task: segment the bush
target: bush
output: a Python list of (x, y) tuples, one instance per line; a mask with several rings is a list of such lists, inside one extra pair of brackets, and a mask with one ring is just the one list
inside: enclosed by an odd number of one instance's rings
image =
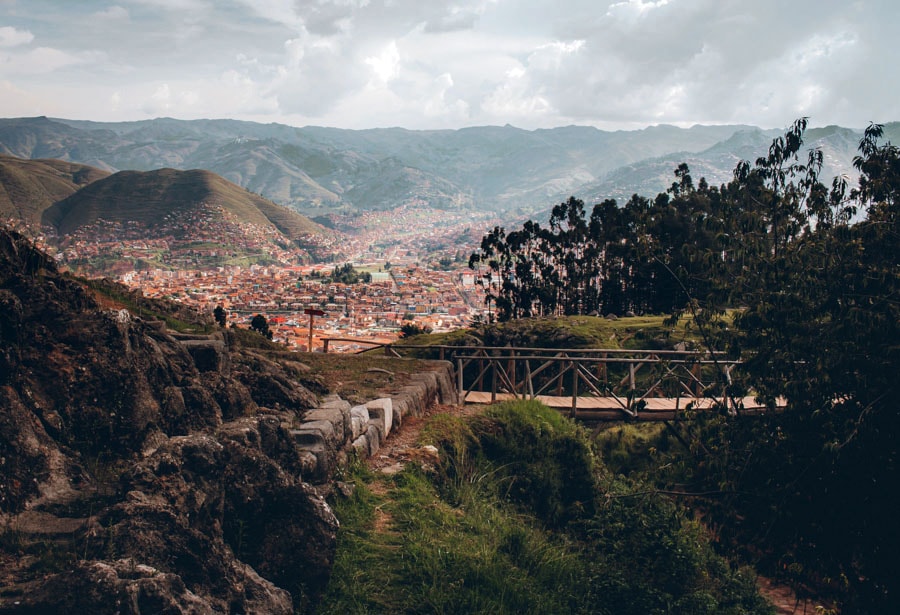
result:
[(504, 467), (503, 473), (510, 478), (509, 497), (525, 505), (550, 527), (560, 527), (570, 522), (591, 516), (595, 508), (595, 461), (587, 439), (580, 428), (556, 411), (536, 402), (508, 402), (491, 407), (475, 427), (485, 458), (494, 464)]
[(426, 326), (422, 326), (412, 322), (407, 322), (402, 325), (400, 329), (400, 338), (403, 339), (412, 337), (418, 335), (431, 333), (432, 329)]

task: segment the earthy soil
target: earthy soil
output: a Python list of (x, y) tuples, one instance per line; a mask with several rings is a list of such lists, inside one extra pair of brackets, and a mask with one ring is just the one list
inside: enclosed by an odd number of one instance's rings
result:
[(464, 406), (437, 404), (430, 408), (421, 416), (408, 416), (403, 419), (402, 427), (393, 431), (384, 442), (378, 452), (368, 460), (370, 469), (388, 474), (399, 472), (407, 462), (415, 459), (421, 461), (421, 457), (419, 439), (422, 428), (430, 417), (439, 414), (451, 414), (457, 416), (469, 416), (477, 413), (483, 408), (472, 405)]
[(826, 607), (822, 602), (811, 599), (799, 599), (791, 588), (765, 577), (758, 577), (759, 592), (764, 596), (775, 606), (777, 615), (814, 615), (822, 613), (835, 612), (830, 608)]
[[(464, 406), (437, 404), (431, 407), (421, 416), (405, 416), (401, 427), (391, 432), (378, 452), (368, 459), (368, 465), (374, 471), (389, 475), (400, 472), (407, 463), (413, 461), (421, 463), (428, 460), (423, 458), (423, 451), (419, 443), (422, 428), (430, 417), (439, 414), (451, 414), (459, 416), (467, 416), (478, 412), (480, 408), (476, 406)], [(392, 533), (392, 516), (382, 508), (377, 508), (375, 519), (375, 531), (383, 533)], [(390, 488), (384, 481), (374, 481), (367, 486), (377, 495), (382, 496), (387, 494)]]

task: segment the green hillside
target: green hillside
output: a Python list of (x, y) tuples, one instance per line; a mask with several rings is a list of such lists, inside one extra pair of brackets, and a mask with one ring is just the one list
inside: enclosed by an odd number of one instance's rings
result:
[(33, 226), (39, 225), (44, 211), (55, 203), (73, 194), (85, 186), (109, 175), (106, 171), (83, 165), (64, 161), (47, 159), (27, 160), (0, 154), (0, 218), (19, 219)]
[(199, 170), (179, 171), (172, 168), (145, 172), (122, 171), (92, 184), (62, 200), (46, 210), (42, 223), (52, 225), (61, 234), (68, 234), (99, 219), (117, 222), (135, 222), (151, 227), (170, 214), (188, 212), (206, 205), (217, 206), (236, 216), (240, 222), (262, 226), (274, 226), (292, 240), (304, 234), (320, 232), (321, 227), (303, 216), (264, 199), (208, 171)]

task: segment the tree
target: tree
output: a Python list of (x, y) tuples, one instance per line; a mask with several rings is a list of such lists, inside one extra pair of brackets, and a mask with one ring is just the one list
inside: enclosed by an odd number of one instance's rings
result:
[(371, 275), (367, 272), (359, 273), (351, 263), (346, 263), (341, 266), (335, 266), (333, 269), (329, 279), (333, 283), (341, 283), (347, 285), (353, 285), (361, 282), (366, 283), (371, 281)]
[(260, 314), (256, 314), (252, 319), (250, 323), (250, 329), (271, 340), (273, 336), (271, 329), (270, 331), (266, 318)]
[(595, 313), (667, 312), (680, 309), (694, 296), (706, 291), (709, 283), (707, 264), (691, 261), (691, 248), (707, 249), (712, 243), (712, 234), (708, 224), (712, 210), (722, 201), (719, 191), (702, 180), (695, 191), (686, 163), (674, 170), (677, 178), (670, 193), (662, 193), (652, 202), (636, 195), (622, 208), (613, 198), (594, 205), (587, 220), (584, 202), (574, 196), (553, 208), (547, 229), (529, 219), (521, 229), (507, 233), (503, 227), (496, 227), (482, 238), (480, 249), (470, 256), (469, 267), (479, 272), (476, 281), (484, 287), (486, 303), (496, 305), (500, 321), (549, 314), (571, 315)]
[(225, 309), (219, 304), (213, 311), (213, 315), (216, 323), (221, 327), (225, 327), (227, 323), (227, 313)]
[(634, 196), (622, 209), (612, 200), (595, 205), (586, 221), (584, 203), (574, 197), (552, 209), (548, 229), (530, 221), (509, 234), (499, 226), (487, 234), (469, 262), (502, 320), (540, 314), (575, 314), (624, 310), (676, 313), (689, 308), (710, 349), (727, 349), (744, 362), (728, 391), (748, 387), (773, 407), (776, 397), (787, 397), (788, 409), (746, 422), (725, 416), (698, 421), (701, 431), (695, 443), (705, 454), (691, 472), (721, 496), (707, 503), (710, 521), (721, 524), (720, 536), (759, 548), (773, 571), (790, 569), (805, 581), (824, 579), (844, 600), (844, 613), (884, 612), (894, 608), (900, 595), (900, 532), (893, 516), (900, 452), (899, 378), (900, 348), (900, 148), (880, 142), (883, 127), (873, 124), (864, 133), (854, 165), (860, 174), (858, 187), (848, 193), (846, 182), (838, 177), (829, 188), (818, 181), (824, 155), (814, 148), (804, 154), (803, 139), (808, 120), (801, 118), (774, 140), (764, 156), (737, 164), (731, 181), (717, 188), (702, 179), (695, 185), (686, 164), (678, 165), (672, 187), (652, 200)]
[(400, 338), (403, 339), (418, 335), (431, 333), (432, 329), (429, 327), (419, 325), (413, 322), (407, 322), (402, 325), (400, 329)]
[[(806, 166), (796, 163), (806, 121), (800, 121), (752, 167), (743, 162), (725, 191), (729, 199), (720, 222), (725, 234), (718, 252), (727, 254), (710, 304), (729, 298), (733, 305), (744, 306), (735, 314), (731, 346), (744, 360), (743, 371), (760, 396), (772, 402), (777, 395), (788, 398), (788, 410), (745, 424), (716, 421), (706, 427), (704, 446), (717, 453), (705, 466), (708, 480), (734, 494), (713, 504), (717, 520), (741, 518), (741, 524), (728, 523), (739, 543), (765, 546), (776, 559), (770, 564), (797, 570), (801, 579), (832, 579), (832, 587), (844, 600), (844, 614), (890, 611), (898, 600), (900, 534), (893, 513), (900, 455), (897, 370), (900, 329), (900, 233), (897, 220), (900, 191), (900, 150), (889, 144), (880, 144), (881, 126), (867, 128), (854, 163), (860, 172), (859, 187), (847, 198), (841, 182), (834, 182), (830, 191), (815, 179), (821, 156), (813, 151)], [(863, 210), (865, 219), (852, 224), (852, 213)]]

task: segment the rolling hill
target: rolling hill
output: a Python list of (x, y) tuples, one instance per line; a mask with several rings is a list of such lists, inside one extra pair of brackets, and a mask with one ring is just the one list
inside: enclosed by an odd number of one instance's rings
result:
[(84, 165), (49, 159), (25, 160), (6, 155), (0, 155), (0, 219), (20, 220), (35, 228), (40, 225), (43, 212), (55, 203), (66, 198), (91, 183), (108, 176), (108, 172)]
[(164, 168), (152, 171), (122, 171), (112, 174), (93, 167), (57, 160), (26, 160), (0, 154), (0, 225), (22, 229), (41, 239), (48, 248), (55, 244), (60, 260), (84, 272), (101, 275), (139, 267), (201, 267), (276, 262), (292, 264), (318, 258), (321, 251), (336, 241), (334, 233), (295, 211), (272, 202), (208, 171)]
[(238, 186), (208, 171), (200, 170), (182, 171), (166, 168), (153, 171), (121, 171), (91, 184), (54, 204), (45, 211), (42, 218), (43, 223), (54, 227), (60, 235), (68, 235), (99, 220), (137, 224), (151, 230), (173, 215), (182, 215), (205, 206), (217, 207), (231, 214), (238, 222), (263, 227), (272, 226), (289, 239), (295, 240), (303, 236), (321, 232), (321, 227), (302, 215), (273, 203)]

